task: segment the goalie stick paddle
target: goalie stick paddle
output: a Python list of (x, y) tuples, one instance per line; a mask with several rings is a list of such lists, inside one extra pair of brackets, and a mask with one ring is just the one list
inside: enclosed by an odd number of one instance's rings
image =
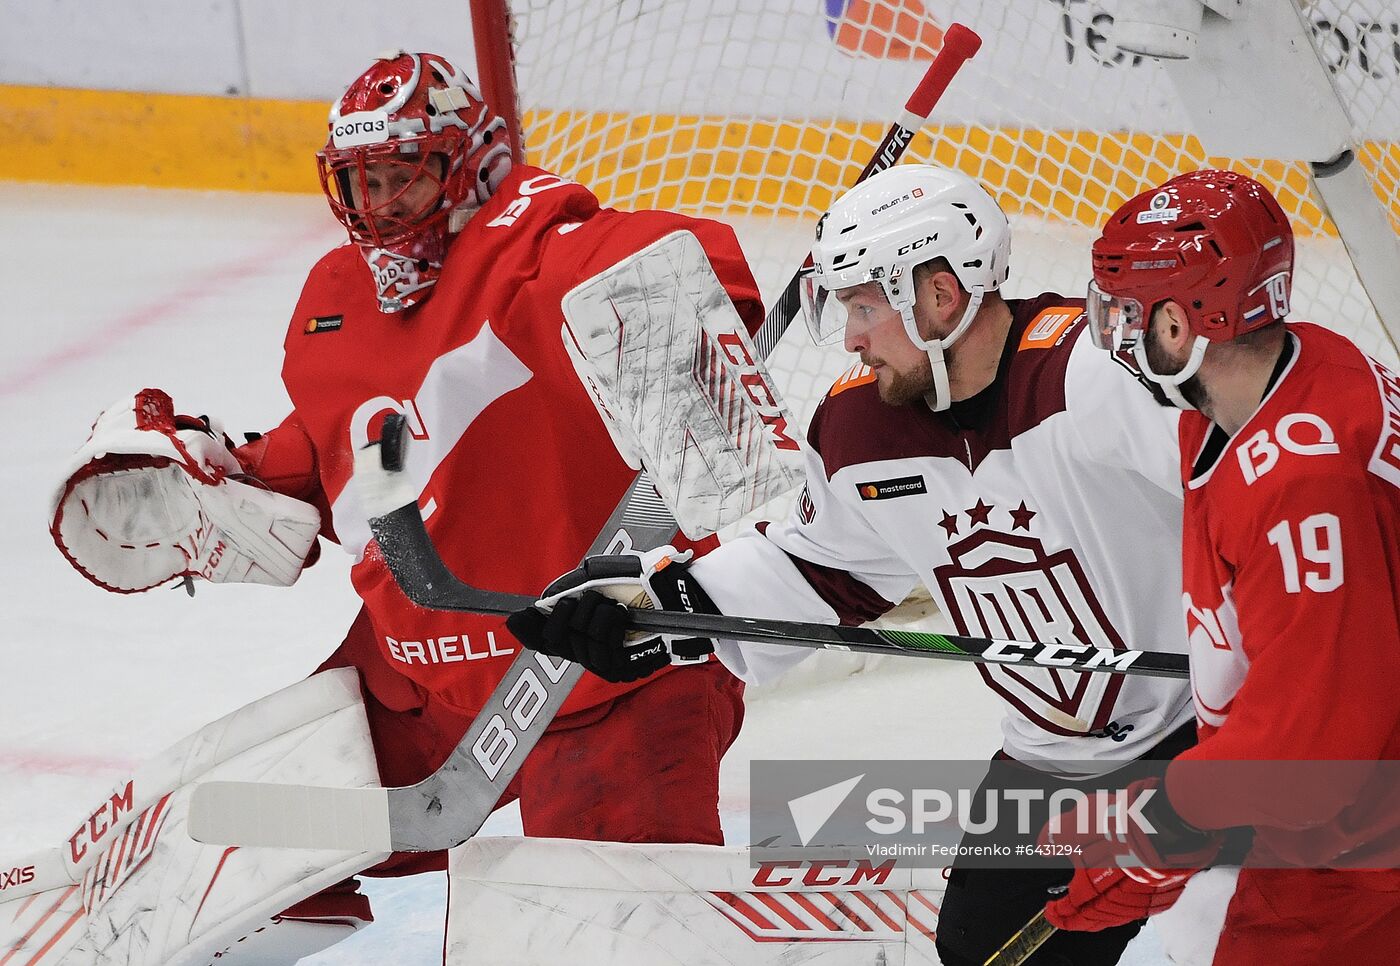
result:
[[(461, 843), (477, 831), (584, 671), (580, 666), (522, 650), (444, 765), (420, 783), (402, 788), (340, 789), (213, 781), (196, 787), (190, 802), (189, 832), (196, 840), (213, 844), (368, 851), (438, 851)], [(954, 24), (946, 31), (941, 49), (855, 183), (895, 165), (962, 65), (980, 48), (981, 38), (966, 26)], [(672, 519), (657, 519), (655, 489), (644, 472), (639, 474), (589, 550), (589, 555), (660, 546), (673, 541), (677, 529)], [(397, 581), (451, 587), (455, 579), (433, 552), (431, 561), (391, 548), (394, 536), (376, 533)], [(771, 308), (753, 340), (760, 357), (767, 357), (798, 313), (801, 269)], [(492, 598), (483, 613), (505, 614), (534, 603), (534, 597), (484, 592)], [(423, 526), (415, 505), (404, 508)]]

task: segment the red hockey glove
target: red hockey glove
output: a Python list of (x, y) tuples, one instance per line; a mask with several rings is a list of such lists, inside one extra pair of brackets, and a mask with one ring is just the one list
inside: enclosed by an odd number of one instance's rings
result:
[(692, 555), (666, 547), (639, 555), (589, 556), (581, 567), (555, 580), (545, 591), (537, 605), (518, 611), (507, 619), (507, 628), (525, 647), (576, 662), (598, 676), (618, 684), (647, 677), (668, 664), (704, 661), (714, 650), (713, 642), (704, 638), (677, 638), (667, 635), (629, 633), (623, 601), (633, 606), (701, 613), (719, 613), (716, 607), (685, 566)]
[(1223, 833), (1199, 831), (1187, 825), (1173, 810), (1158, 777), (1138, 780), (1125, 789), (1094, 794), (1088, 801), (1047, 824), (1040, 837), (1041, 843), (1066, 849), (1076, 869), (1065, 896), (1046, 904), (1046, 919), (1057, 928), (1084, 931), (1097, 931), (1147, 918), (1173, 905), (1190, 877), (1213, 860), (1223, 846)]

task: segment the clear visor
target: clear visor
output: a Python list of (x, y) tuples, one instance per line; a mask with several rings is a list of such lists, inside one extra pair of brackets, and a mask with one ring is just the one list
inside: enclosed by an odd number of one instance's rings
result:
[(1098, 348), (1113, 351), (1131, 348), (1142, 334), (1145, 326), (1145, 316), (1141, 303), (1131, 297), (1115, 296), (1105, 293), (1092, 280), (1088, 287), (1086, 316), (1093, 344)]
[(802, 308), (813, 342), (818, 345), (834, 344), (848, 336), (857, 336), (887, 321), (900, 322), (900, 312), (890, 305), (882, 285), (875, 280), (839, 289), (827, 289), (813, 272), (802, 277), (800, 289)]

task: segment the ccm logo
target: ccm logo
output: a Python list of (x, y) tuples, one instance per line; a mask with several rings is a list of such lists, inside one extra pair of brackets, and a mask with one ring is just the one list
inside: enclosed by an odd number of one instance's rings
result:
[(753, 886), (760, 888), (782, 887), (791, 885), (800, 880), (803, 886), (812, 887), (856, 886), (866, 883), (878, 886), (885, 883), (894, 867), (895, 861), (891, 859), (878, 866), (873, 866), (866, 860), (859, 860), (852, 869), (850, 861), (784, 861), (762, 862), (752, 881)]
[(75, 863), (79, 862), (87, 851), (89, 845), (94, 845), (101, 841), (111, 828), (118, 823), (122, 814), (133, 809), (133, 783), (129, 780), (124, 788), (112, 794), (109, 801), (100, 806), (69, 838), (71, 860)]
[(29, 866), (13, 868), (0, 874), (0, 893), (6, 889), (29, 883), (34, 880), (35, 874), (34, 866)]
[(1241, 443), (1236, 452), (1246, 484), (1250, 485), (1273, 469), (1279, 460), (1281, 450), (1304, 456), (1337, 454), (1339, 450), (1333, 430), (1322, 418), (1310, 413), (1292, 413), (1280, 418), (1271, 435), (1268, 430), (1260, 430)]
[(731, 364), (740, 368), (739, 381), (748, 396), (758, 410), (760, 418), (770, 431), (774, 445), (779, 449), (797, 451), (801, 447), (787, 432), (787, 421), (771, 389), (757, 367), (740, 337), (733, 332), (719, 334), (716, 339), (722, 351)]
[(907, 245), (902, 246), (897, 250), (897, 255), (901, 256), (923, 247), (931, 243), (936, 240), (937, 235), (931, 235)]
[[(520, 742), (516, 731), (527, 731), (541, 710), (548, 696), (547, 688), (534, 668), (526, 667), (503, 700), (509, 719), (499, 713), (492, 716), (472, 747), (473, 756), (489, 779), (494, 781), (510, 755)], [(561, 659), (557, 662), (547, 655), (531, 652), (539, 670), (555, 685), (561, 680), (569, 666), (569, 662)]]

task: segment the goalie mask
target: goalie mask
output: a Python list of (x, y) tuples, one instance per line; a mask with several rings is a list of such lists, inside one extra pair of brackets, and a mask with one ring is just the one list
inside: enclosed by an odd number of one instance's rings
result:
[[(1093, 275), (1086, 309), (1092, 338), (1099, 348), (1132, 350), (1139, 367), (1179, 408), (1192, 408), (1178, 388), (1197, 373), (1209, 342), (1226, 342), (1282, 319), (1288, 314), (1295, 240), (1287, 217), (1268, 189), (1253, 179), (1231, 171), (1205, 170), (1181, 175), (1129, 200), (1111, 216), (1093, 247)], [(1147, 357), (1145, 337), (1154, 308), (1168, 299), (1180, 305), (1195, 338), (1190, 356), (1180, 372), (1165, 374), (1154, 372)]]
[(333, 211), (361, 251), (374, 278), (381, 312), (402, 312), (426, 298), (440, 274), (448, 240), (492, 194), (510, 170), (512, 158), (504, 120), (487, 107), (474, 83), (447, 60), (434, 54), (396, 51), (381, 56), (330, 109), (328, 142), (318, 156), (321, 183)]
[[(836, 292), (870, 282), (878, 282), (891, 307), (898, 311), (908, 337), (930, 357), (934, 390), (925, 397), (931, 409), (941, 412), (951, 404), (945, 352), (967, 331), (987, 292), (995, 291), (1005, 282), (1009, 271), (1010, 229), (1004, 212), (976, 181), (958, 172), (930, 165), (904, 164), (875, 175), (843, 195), (821, 219), (812, 253), (813, 265), (803, 281), (803, 309), (815, 343), (832, 343), (846, 331), (848, 314)], [(926, 339), (918, 332), (914, 311), (916, 297), (913, 267), (940, 257), (946, 259), (963, 289), (971, 295), (965, 311), (954, 329), (942, 338)]]

